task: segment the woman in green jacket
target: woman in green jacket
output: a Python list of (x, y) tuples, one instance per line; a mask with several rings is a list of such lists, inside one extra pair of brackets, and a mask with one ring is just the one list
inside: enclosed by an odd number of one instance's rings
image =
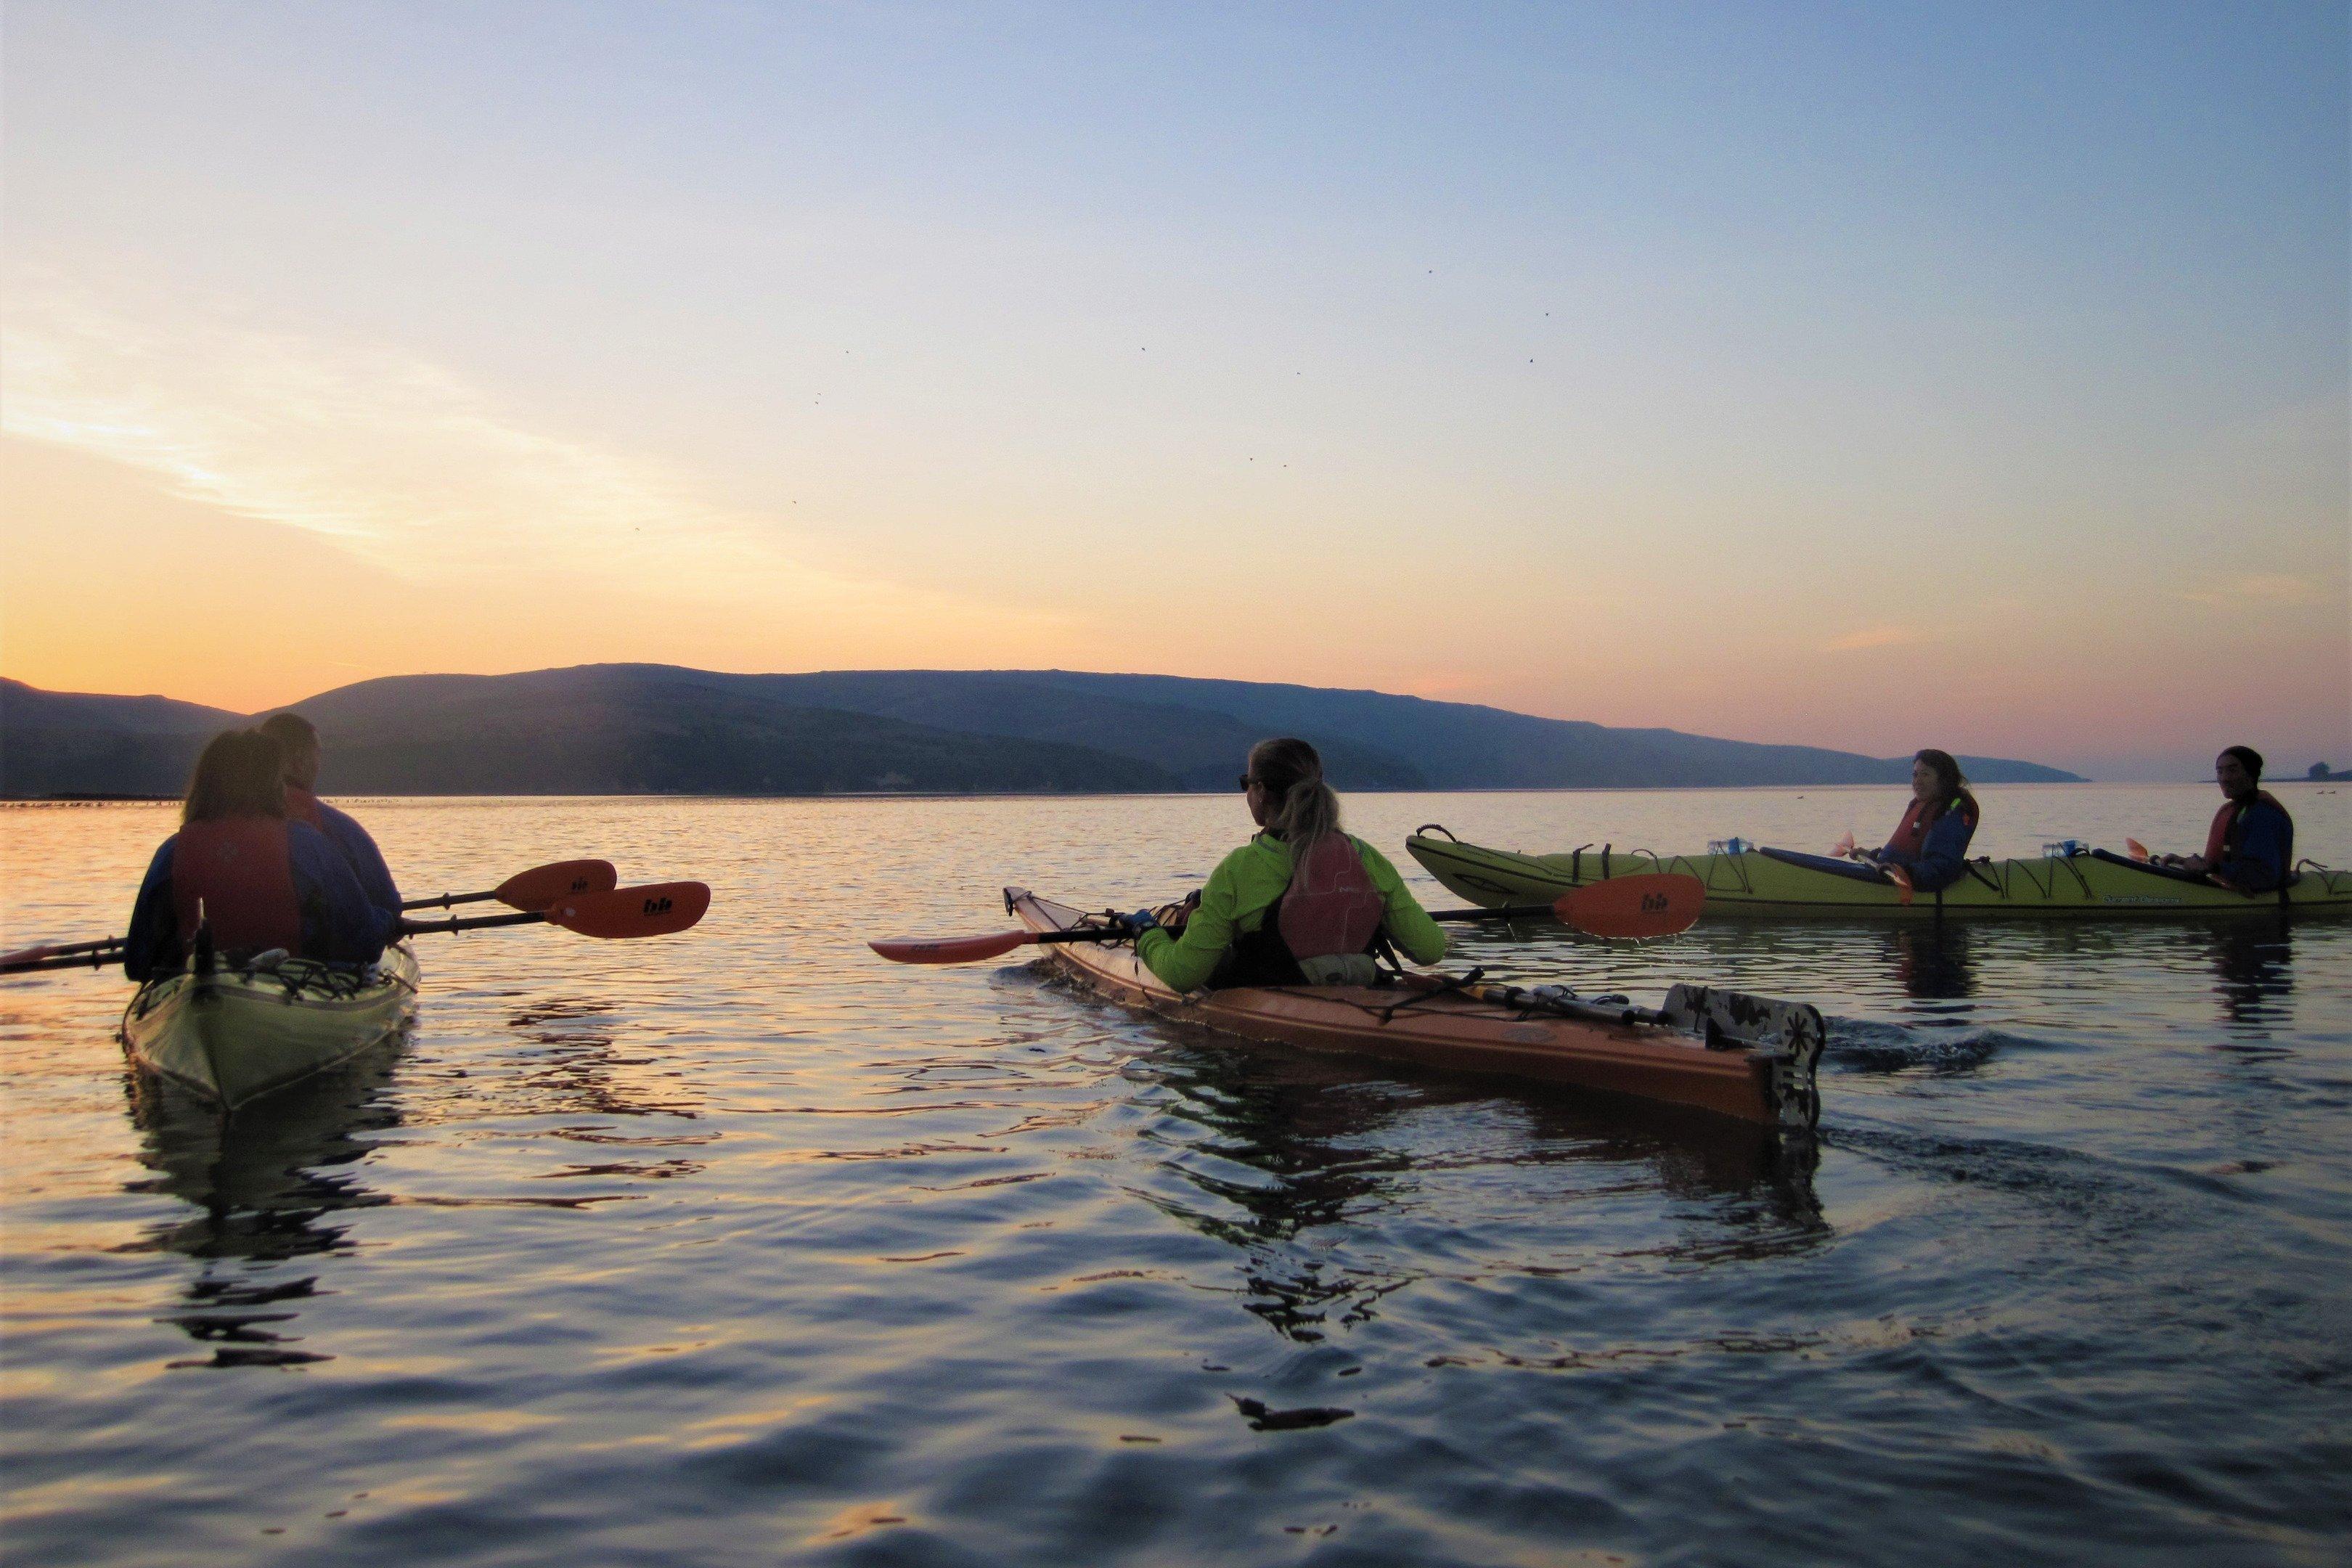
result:
[(1172, 934), (1150, 910), (1130, 915), (1138, 954), (1157, 977), (1177, 991), (1249, 985), (1371, 983), (1379, 973), (1372, 955), (1383, 938), (1417, 963), (1434, 963), (1445, 955), (1445, 935), (1406, 889), (1391, 863), (1374, 847), (1340, 830), (1339, 800), (1324, 780), (1319, 754), (1306, 741), (1286, 738), (1262, 742), (1252, 749), (1241, 785), (1259, 834), (1227, 856), (1213, 872), (1178, 934)]

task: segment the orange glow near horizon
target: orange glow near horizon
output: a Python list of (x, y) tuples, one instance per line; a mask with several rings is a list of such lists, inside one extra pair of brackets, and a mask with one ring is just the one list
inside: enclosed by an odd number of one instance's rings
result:
[[(478, 566), (457, 580), (357, 558), (339, 542), (167, 493), (137, 468), (21, 439), (5, 451), (14, 551), (0, 592), (0, 673), (52, 689), (158, 694), (252, 712), (365, 679), (428, 671), (492, 673), (582, 663), (644, 660), (743, 671), (862, 668), (1055, 668), (1116, 669), (1382, 689), (1565, 718), (1896, 755), (1931, 737), (1956, 751), (2060, 761), (2083, 757), (2089, 736), (2126, 751), (2132, 737), (2204, 725), (2204, 732), (2273, 736), (2343, 703), (2347, 653), (2328, 605), (2270, 584), (2240, 595), (2177, 595), (2168, 636), (2132, 635), (2021, 595), (1976, 625), (1914, 635), (1846, 634), (1759, 617), (1723, 624), (1623, 598), (1568, 596), (1542, 618), (1450, 617), (1417, 601), (1416, 584), (1361, 574), (1343, 609), (1303, 610), (1286, 628), (1178, 594), (1129, 596), (1110, 613), (1078, 602), (1059, 613), (996, 614), (923, 589), (865, 584), (851, 615), (763, 616), (705, 584), (618, 581), (589, 569)], [(2286, 627), (2314, 654), (2278, 668), (2257, 702), (2242, 678)], [(1410, 635), (1350, 637), (1344, 621), (1366, 603)]]

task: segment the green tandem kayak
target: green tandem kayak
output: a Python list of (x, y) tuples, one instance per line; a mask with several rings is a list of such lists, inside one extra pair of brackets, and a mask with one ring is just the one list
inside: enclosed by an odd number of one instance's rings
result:
[(1406, 848), (1440, 883), (1462, 899), (1487, 907), (1549, 902), (1571, 889), (1616, 876), (1665, 872), (1696, 875), (1706, 888), (1706, 916), (1748, 918), (1933, 919), (1948, 914), (1981, 917), (2146, 917), (2269, 912), (2342, 913), (2352, 910), (2352, 873), (2305, 861), (2289, 889), (2251, 896), (2100, 849), (2029, 858), (1971, 860), (1966, 877), (1940, 893), (1918, 893), (1905, 904), (1898, 887), (1853, 862), (1772, 848), (1676, 856), (1588, 848), (1568, 854), (1528, 855), (1461, 842), (1441, 826), (1430, 823), (1407, 838)]
[(139, 1065), (228, 1109), (341, 1064), (399, 1033), (413, 1011), (419, 976), (418, 963), (405, 942), (386, 949), (379, 964), (363, 975), (294, 958), (260, 970), (223, 966), (203, 975), (186, 970), (149, 981), (138, 991), (125, 1012), (121, 1036), (127, 1053)]

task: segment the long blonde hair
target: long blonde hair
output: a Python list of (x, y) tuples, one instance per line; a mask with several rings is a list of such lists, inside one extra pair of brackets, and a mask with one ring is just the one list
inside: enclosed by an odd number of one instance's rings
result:
[(1321, 758), (1312, 744), (1296, 738), (1276, 738), (1259, 742), (1249, 753), (1248, 774), (1259, 784), (1275, 805), (1265, 828), (1288, 845), (1296, 858), (1303, 858), (1308, 847), (1326, 835), (1340, 831), (1340, 807), (1337, 795), (1324, 781)]

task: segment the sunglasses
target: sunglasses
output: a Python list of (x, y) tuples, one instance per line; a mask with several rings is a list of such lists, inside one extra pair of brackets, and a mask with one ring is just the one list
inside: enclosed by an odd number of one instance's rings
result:
[(1248, 773), (1238, 776), (1238, 786), (1244, 791), (1248, 790), (1256, 781)]

